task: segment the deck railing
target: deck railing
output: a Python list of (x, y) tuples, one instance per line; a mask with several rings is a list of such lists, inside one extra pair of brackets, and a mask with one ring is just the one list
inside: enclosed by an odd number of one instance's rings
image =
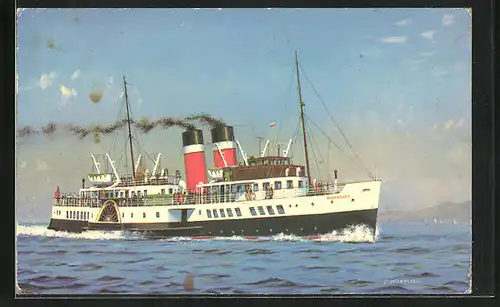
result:
[(90, 207), (101, 207), (106, 201), (113, 200), (118, 206), (123, 207), (148, 206), (168, 206), (186, 204), (224, 203), (228, 202), (257, 201), (267, 199), (278, 199), (308, 196), (327, 195), (340, 193), (343, 189), (345, 185), (338, 185), (337, 187), (324, 185), (316, 187), (306, 188), (287, 188), (270, 191), (260, 191), (247, 193), (243, 192), (229, 193), (205, 193), (165, 194), (129, 197), (90, 198), (85, 198), (72, 194), (63, 194), (59, 197), (54, 199), (54, 205), (59, 206)]

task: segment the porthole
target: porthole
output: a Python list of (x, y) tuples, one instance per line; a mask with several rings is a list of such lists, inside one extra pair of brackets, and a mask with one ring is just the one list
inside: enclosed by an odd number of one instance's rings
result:
[(301, 227), (301, 231), (304, 231), (303, 227), (302, 229)]
[(311, 203), (311, 206), (314, 206), (314, 203)]
[(268, 230), (272, 233), (272, 229)]
[(335, 203), (333, 202), (335, 201), (331, 200), (331, 204)]
[(354, 202), (356, 200), (352, 199), (351, 198), (351, 202)]
[(291, 206), (293, 205), (289, 204), (289, 208), (293, 207)]
[(235, 234), (235, 231), (233, 230), (232, 229), (232, 233)]
[(314, 230), (317, 230), (317, 227), (314, 227)]
[(223, 232), (223, 230), (220, 230), (221, 235)]
[(256, 230), (257, 234), (259, 231), (257, 228)]
[(298, 207), (298, 205), (297, 203), (295, 207)]

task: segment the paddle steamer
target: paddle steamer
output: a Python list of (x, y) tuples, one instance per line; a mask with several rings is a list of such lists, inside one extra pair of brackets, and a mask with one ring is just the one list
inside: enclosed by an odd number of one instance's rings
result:
[[(181, 178), (179, 170), (174, 176), (169, 176), (165, 169), (159, 169), (161, 154), (157, 155), (152, 172), (138, 170), (139, 161), (134, 161), (131, 134), (127, 85), (124, 78), (125, 101), (127, 112), (132, 175), (120, 175), (110, 155), (105, 155), (111, 171), (101, 171), (100, 163), (92, 156), (95, 172), (88, 175), (89, 187), (82, 178), (82, 186), (75, 195), (62, 194), (57, 186), (49, 228), (57, 231), (80, 232), (90, 230), (115, 230), (139, 232), (152, 236), (189, 236), (193, 237), (232, 236), (268, 236), (282, 233), (303, 236), (319, 235), (341, 230), (352, 225), (366, 225), (375, 233), (381, 181), (374, 179), (358, 182), (338, 182), (338, 172), (334, 170), (334, 179), (324, 184), (311, 179), (298, 60), (296, 55), (295, 62), (305, 160), (305, 165), (293, 163), (290, 154), (291, 140), (283, 153), (266, 154), (269, 140), (258, 157), (248, 157), (234, 134), (234, 126), (219, 125), (211, 129), (211, 144), (205, 144), (202, 130), (193, 129), (182, 132), (182, 144), (184, 157), (185, 179)], [(212, 147), (213, 167), (207, 168), (204, 148), (208, 145)]]

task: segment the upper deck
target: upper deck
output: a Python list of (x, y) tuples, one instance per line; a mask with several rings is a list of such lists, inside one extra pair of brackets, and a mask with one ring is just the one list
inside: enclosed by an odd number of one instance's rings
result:
[(248, 157), (248, 165), (243, 165), (223, 168), (224, 176), (224, 181), (230, 181), (253, 180), (275, 178), (292, 176), (297, 177), (305, 177), (305, 166), (297, 164), (292, 164), (290, 157), (276, 156), (268, 156), (264, 157)]

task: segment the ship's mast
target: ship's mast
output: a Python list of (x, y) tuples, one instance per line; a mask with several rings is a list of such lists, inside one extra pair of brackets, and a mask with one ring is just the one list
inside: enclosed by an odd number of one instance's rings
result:
[(295, 51), (295, 60), (296, 72), (298, 88), (299, 101), (300, 105), (300, 112), (301, 120), (303, 135), (304, 148), (305, 154), (306, 169), (308, 181), (308, 186), (312, 185), (311, 184), (311, 180), (309, 162), (308, 152), (307, 145), (307, 140), (305, 124), (304, 115), (304, 104), (302, 99), (301, 86), (300, 80), (299, 65), (297, 53), (297, 51)]
[(132, 178), (135, 179), (135, 170), (134, 166), (135, 162), (133, 153), (133, 149), (131, 129), (131, 124), (129, 106), (128, 96), (127, 89), (127, 84), (125, 78), (125, 76), (123, 76), (124, 88), (125, 100), (126, 104), (127, 118), (128, 129), (131, 158)]

